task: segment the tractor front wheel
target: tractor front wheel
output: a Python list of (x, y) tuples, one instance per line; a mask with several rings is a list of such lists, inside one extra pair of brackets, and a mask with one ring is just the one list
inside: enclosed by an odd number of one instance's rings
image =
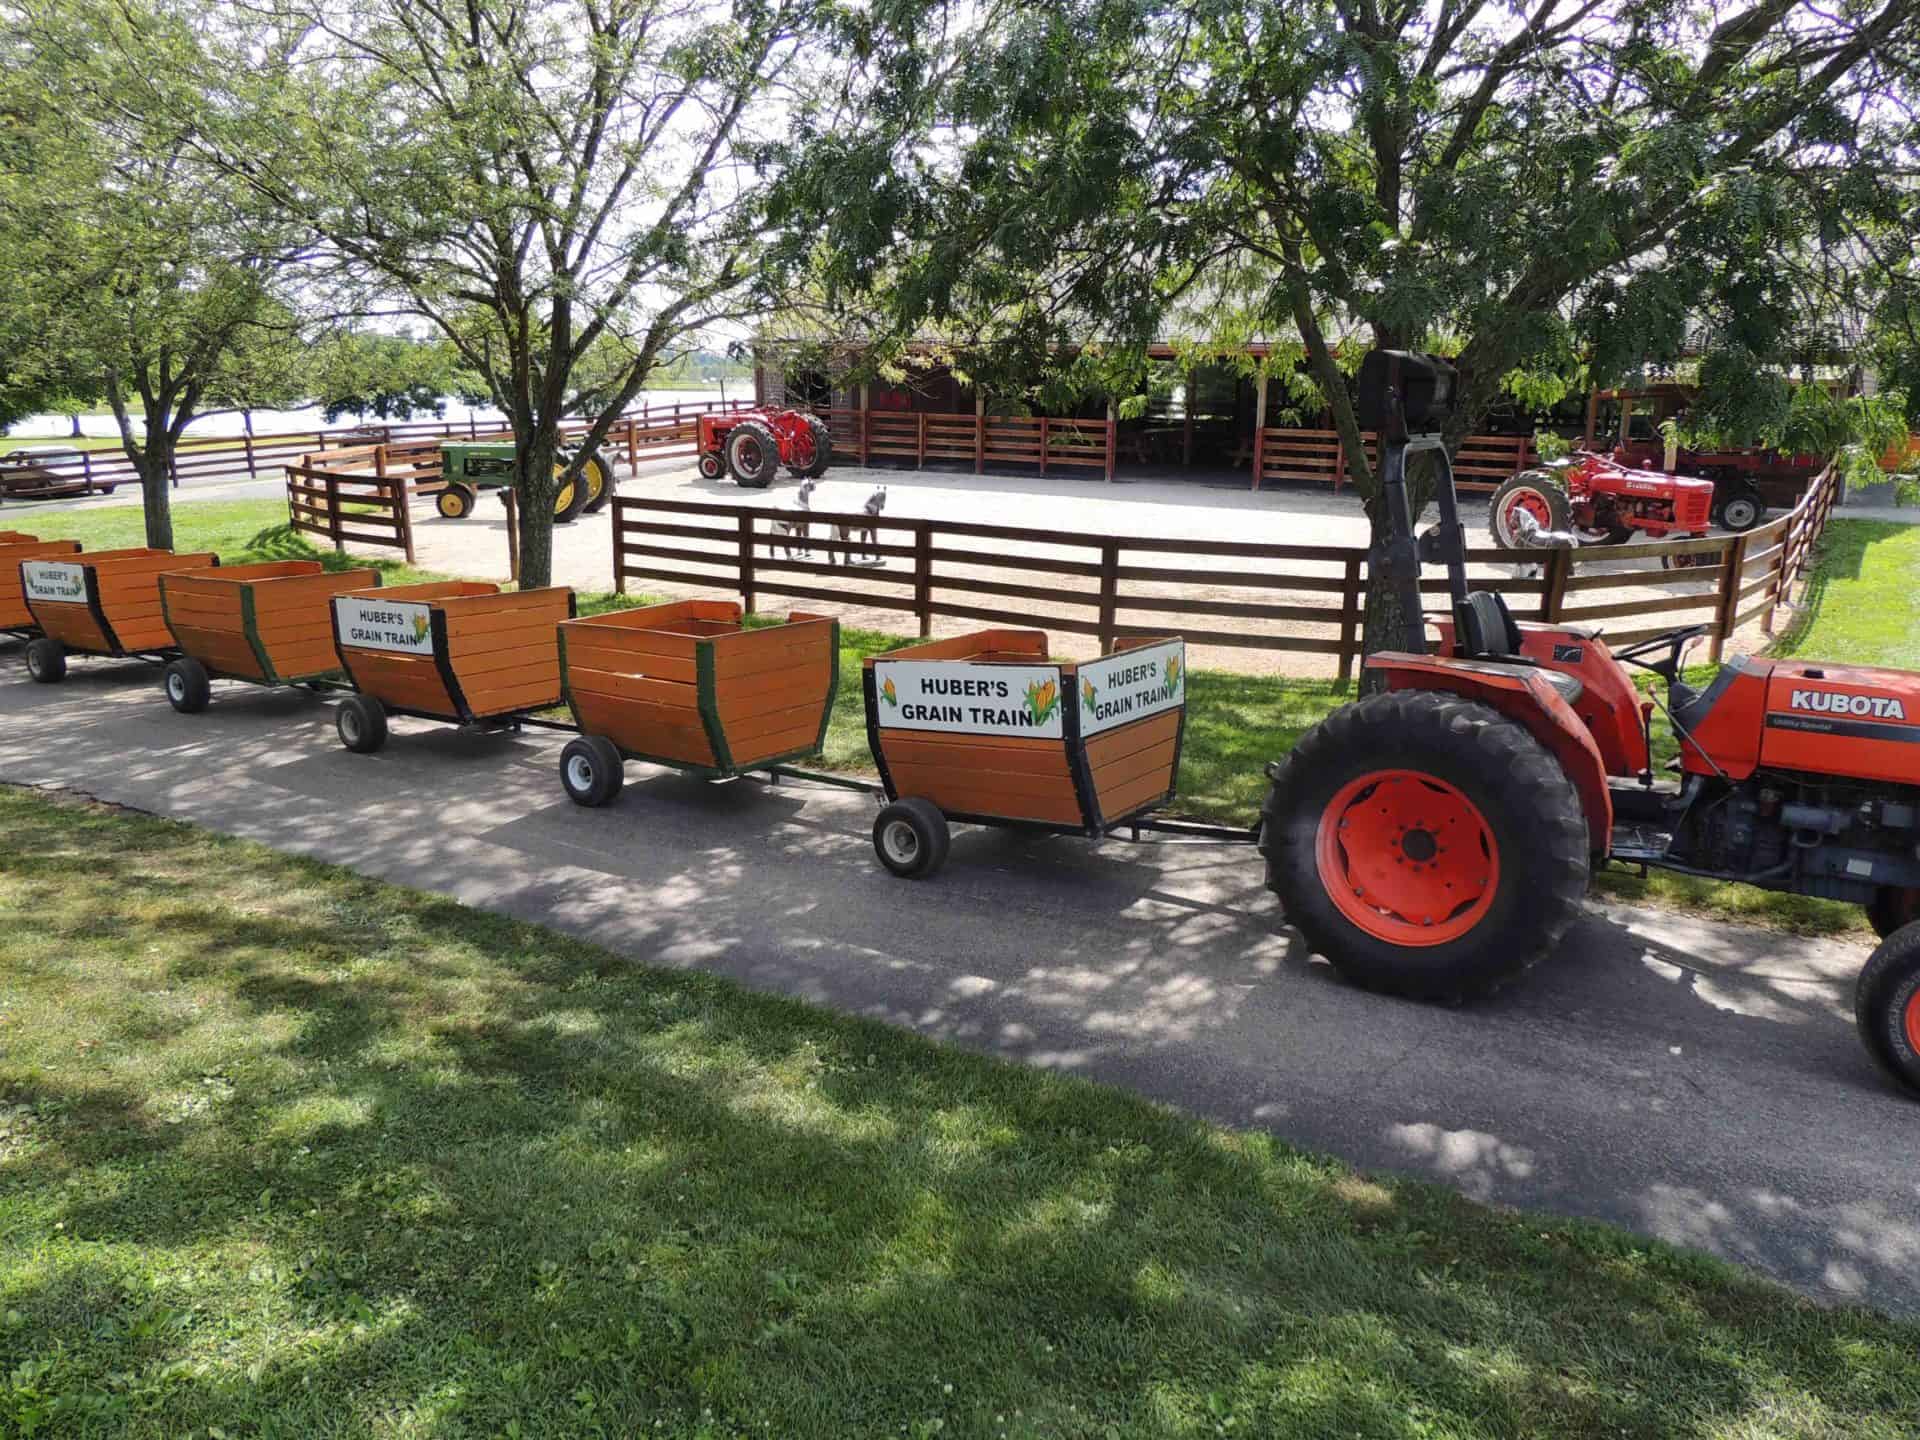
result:
[(1489, 525), (1497, 544), (1509, 549), (1526, 548), (1537, 543), (1532, 537), (1541, 532), (1567, 532), (1573, 523), (1571, 502), (1565, 490), (1556, 479), (1544, 471), (1528, 470), (1511, 476), (1497, 489), (1490, 503)]
[(772, 430), (759, 421), (743, 421), (729, 430), (724, 447), (726, 463), (737, 484), (746, 488), (766, 488), (774, 478), (780, 462), (777, 440)]
[(1524, 727), (1480, 703), (1446, 692), (1415, 690), (1372, 696), (1345, 707), (1308, 732), (1273, 773), (1261, 834), (1269, 887), (1280, 897), (1287, 921), (1348, 980), (1371, 989), (1423, 999), (1450, 999), (1489, 993), (1552, 950), (1579, 912), (1590, 874), (1589, 837), (1577, 791), (1557, 761)]
[(697, 461), (697, 470), (702, 477), (709, 480), (719, 480), (726, 472), (725, 462), (717, 452), (701, 453)]
[(1716, 492), (1715, 517), (1724, 529), (1736, 533), (1742, 533), (1757, 526), (1765, 515), (1765, 505), (1758, 489), (1749, 482), (1742, 480), (1718, 488)]
[(1855, 1000), (1856, 1022), (1861, 1038), (1872, 1057), (1891, 1078), (1910, 1091), (1920, 1092), (1920, 920), (1893, 931), (1871, 955), (1856, 981)]

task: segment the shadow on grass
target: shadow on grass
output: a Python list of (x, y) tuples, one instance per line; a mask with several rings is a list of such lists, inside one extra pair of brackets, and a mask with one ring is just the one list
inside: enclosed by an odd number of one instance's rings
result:
[[(1, 799), (20, 853), (66, 852), (29, 873), (0, 860), (0, 892), (78, 890), (19, 980), (28, 1021), (62, 1002), (58, 954), (91, 989), (63, 1035), (0, 1058), (1, 1094), (24, 1114), (24, 1148), (0, 1152), (2, 1423), (160, 1435), (201, 1427), (305, 1435), (392, 1424), (424, 1434), (668, 1433), (712, 1436), (1361, 1434), (1669, 1435), (1754, 1425), (1865, 1434), (1910, 1410), (1920, 1379), (1913, 1327), (1811, 1309), (1713, 1264), (1579, 1224), (1504, 1216), (1427, 1186), (1384, 1183), (1061, 1076), (1013, 1068), (694, 974), (652, 971), (550, 932), (151, 821), (63, 823), (59, 811)], [(81, 1061), (62, 1048), (104, 1015), (163, 994), (190, 1001), (193, 1019), (174, 1036), (107, 1037)], [(139, 875), (244, 863), (247, 884), (219, 904), (155, 899)], [(155, 1097), (113, 1076), (119, 1065), (167, 1090), (198, 1082), (220, 1098), (154, 1122)]]

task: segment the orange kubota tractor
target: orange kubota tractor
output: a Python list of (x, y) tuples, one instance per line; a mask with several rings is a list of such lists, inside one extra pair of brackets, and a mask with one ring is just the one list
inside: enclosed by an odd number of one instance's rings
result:
[[(1414, 353), (1374, 351), (1359, 372), (1359, 423), (1382, 433), (1382, 497), (1390, 531), (1372, 560), (1373, 583), (1393, 586), (1409, 625), (1400, 650), (1366, 658), (1387, 687), (1331, 714), (1273, 766), (1261, 837), (1268, 879), (1292, 924), (1351, 981), (1413, 997), (1454, 998), (1489, 992), (1555, 948), (1577, 915), (1593, 869), (1611, 860), (1861, 904), (1882, 940), (1856, 980), (1857, 1027), (1873, 1058), (1899, 1083), (1920, 1092), (1920, 673), (1835, 664), (1736, 657), (1698, 690), (1681, 678), (1682, 655), (1706, 627), (1685, 628), (1611, 651), (1594, 628), (1515, 622), (1498, 593), (1469, 591), (1452, 470), (1438, 432), (1450, 408), (1455, 374), (1442, 362)], [(1415, 538), (1404, 474), (1409, 454), (1434, 454), (1439, 524)], [(1452, 605), (1430, 654), (1419, 594), (1422, 561), (1444, 563)], [(1680, 749), (1671, 780), (1655, 782), (1650, 721), (1662, 702)], [(1651, 671), (1664, 683), (1665, 702), (1637, 691), (1625, 666)]]

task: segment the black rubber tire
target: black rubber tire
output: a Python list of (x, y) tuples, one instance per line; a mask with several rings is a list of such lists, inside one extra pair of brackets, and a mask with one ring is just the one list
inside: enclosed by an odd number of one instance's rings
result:
[(1875, 898), (1865, 907), (1866, 916), (1876, 935), (1883, 939), (1904, 926), (1920, 919), (1920, 888), (1908, 889), (1885, 887), (1876, 892)]
[(582, 469), (582, 478), (587, 484), (588, 498), (583, 507), (583, 514), (597, 514), (609, 504), (616, 494), (617, 482), (613, 468), (607, 461), (602, 452), (596, 451), (589, 456)]
[(182, 656), (169, 662), (163, 670), (163, 690), (175, 711), (184, 714), (198, 714), (207, 709), (211, 698), (210, 674), (201, 662), (190, 656)]
[(555, 496), (554, 525), (569, 524), (581, 514), (587, 502), (588, 492), (583, 476), (576, 478), (568, 487), (564, 480), (564, 473), (570, 461), (556, 460), (554, 466), (554, 477), (557, 484), (563, 487)]
[(372, 754), (383, 748), (388, 738), (388, 726), (385, 708), (376, 698), (362, 694), (352, 694), (345, 697), (336, 709), (336, 728), (342, 744), (350, 751), (361, 754)]
[[(1446, 692), (1411, 690), (1370, 696), (1337, 711), (1305, 734), (1277, 770), (1264, 806), (1260, 846), (1267, 862), (1267, 885), (1282, 901), (1286, 920), (1347, 979), (1366, 988), (1422, 999), (1454, 999), (1487, 994), (1520, 974), (1555, 947), (1579, 913), (1591, 874), (1590, 840), (1579, 796), (1560, 764), (1523, 726), (1479, 702)], [(1492, 903), (1478, 925), (1451, 941), (1431, 946), (1403, 946), (1369, 934), (1346, 917), (1330, 898), (1320, 878), (1315, 845), (1322, 814), (1342, 788), (1371, 770), (1400, 769), (1429, 773), (1460, 791), (1482, 814), (1498, 845), (1499, 874)]]
[(475, 494), (470, 488), (457, 485), (448, 485), (438, 493), (435, 501), (437, 513), (443, 518), (454, 520), (464, 519), (472, 512), (475, 502)]
[(728, 433), (723, 447), (727, 468), (738, 485), (745, 488), (764, 489), (775, 479), (780, 463), (777, 441), (771, 429), (761, 422), (748, 420), (733, 426)]
[(944, 865), (950, 851), (951, 833), (944, 815), (936, 805), (922, 797), (904, 797), (882, 808), (875, 820), (872, 832), (875, 851), (883, 866), (896, 877), (911, 879), (923, 879), (932, 876)]
[(789, 466), (790, 471), (798, 478), (817, 478), (824, 474), (831, 464), (833, 449), (831, 433), (826, 423), (817, 416), (810, 414), (803, 417), (812, 438), (813, 452), (811, 459), (805, 465)]
[(1890, 933), (1872, 954), (1855, 981), (1855, 1013), (1858, 1032), (1869, 1053), (1888, 1076), (1909, 1092), (1920, 1096), (1920, 1057), (1905, 1017), (1920, 991), (1920, 922), (1912, 922)]
[(1511, 535), (1505, 530), (1503, 522), (1505, 506), (1516, 491), (1527, 490), (1536, 492), (1542, 497), (1551, 517), (1550, 530), (1564, 533), (1572, 528), (1572, 507), (1565, 490), (1558, 480), (1548, 472), (1536, 469), (1520, 472), (1503, 481), (1492, 497), (1489, 506), (1489, 528), (1496, 543), (1506, 548), (1522, 548), (1516, 535)]
[(724, 460), (716, 453), (702, 453), (698, 458), (696, 468), (701, 476), (709, 480), (718, 480), (726, 474), (726, 466)]
[(53, 684), (61, 682), (67, 674), (67, 653), (61, 642), (50, 637), (42, 636), (29, 641), (24, 656), (28, 675), (33, 681), (43, 684)]
[(583, 735), (572, 740), (564, 747), (560, 762), (562, 788), (573, 802), (584, 807), (599, 807), (610, 803), (620, 792), (624, 783), (624, 761), (617, 747), (605, 736)]
[(1735, 533), (1742, 533), (1757, 527), (1765, 517), (1765, 504), (1757, 488), (1749, 483), (1742, 482), (1736, 485), (1724, 487), (1724, 492), (1716, 491), (1713, 519), (1725, 530)]

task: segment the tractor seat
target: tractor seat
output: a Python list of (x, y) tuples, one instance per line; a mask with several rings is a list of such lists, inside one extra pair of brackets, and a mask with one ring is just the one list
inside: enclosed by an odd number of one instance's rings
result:
[(1459, 655), (1482, 665), (1509, 666), (1516, 669), (1528, 669), (1546, 679), (1568, 706), (1574, 706), (1584, 694), (1583, 682), (1575, 675), (1543, 666), (1520, 653), (1523, 638), (1502, 595), (1494, 592), (1473, 592), (1456, 607), (1454, 628)]

